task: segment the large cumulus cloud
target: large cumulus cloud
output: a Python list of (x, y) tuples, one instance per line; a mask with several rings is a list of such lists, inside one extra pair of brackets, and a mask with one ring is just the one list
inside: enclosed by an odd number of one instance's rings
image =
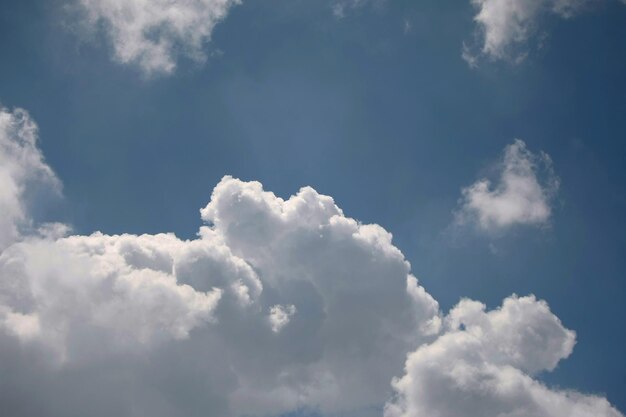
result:
[(336, 411), (383, 402), (390, 378), (401, 370), (404, 352), (437, 329), (438, 306), (409, 273), (409, 265), (391, 242), (391, 236), (379, 227), (362, 225), (344, 216), (329, 197), (323, 197), (308, 187), (286, 201), (262, 190), (260, 183), (245, 183), (227, 176), (216, 188), (202, 216), (213, 225), (201, 227), (199, 239), (183, 241), (170, 234), (108, 236), (100, 233), (51, 239), (29, 237), (5, 250), (0, 257), (0, 273), (3, 279), (2, 299), (4, 329), (22, 341), (39, 344), (54, 362), (89, 361), (115, 354), (147, 352), (173, 341), (187, 339), (187, 344), (210, 342), (218, 352), (200, 354), (189, 361), (205, 361), (220, 357), (227, 362), (238, 387), (229, 393), (235, 413), (279, 413), (303, 406), (320, 406), (323, 410)]
[[(13, 416), (127, 416), (276, 415), (303, 408), (316, 409), (327, 415), (374, 415), (396, 389), (396, 399), (386, 407), (388, 416), (452, 415), (455, 404), (475, 407), (481, 416), (532, 416), (561, 405), (574, 413), (589, 407), (598, 416), (619, 416), (603, 399), (551, 391), (530, 378), (533, 373), (553, 367), (571, 352), (575, 338), (542, 303), (530, 298), (507, 300), (500, 311), (487, 313), (477, 302), (464, 301), (443, 320), (437, 302), (419, 285), (402, 253), (393, 245), (391, 235), (378, 225), (364, 225), (344, 215), (331, 198), (307, 187), (285, 200), (263, 189), (262, 184), (223, 177), (200, 214), (204, 223), (195, 239), (185, 241), (172, 234), (142, 235), (67, 235), (67, 229), (59, 225), (39, 227), (29, 214), (27, 199), (32, 178), (55, 189), (60, 184), (36, 148), (37, 128), (24, 110), (0, 111), (0, 133), (3, 182), (0, 200), (12, 212), (0, 232), (0, 349), (0, 412)], [(407, 352), (416, 351), (408, 356), (407, 375), (390, 385), (392, 378), (402, 374)], [(466, 389), (463, 402), (454, 395)], [(518, 414), (501, 414), (510, 409)]]
[[(65, 375), (64, 386), (75, 386), (77, 375), (66, 371), (89, 372), (96, 382), (120, 374), (127, 375), (123, 383), (137, 387), (138, 375), (159, 371), (169, 363), (180, 361), (182, 369), (198, 369), (209, 375), (224, 374), (224, 386), (206, 388), (222, 398), (220, 412), (233, 415), (279, 413), (302, 407), (318, 407), (327, 413), (381, 404), (390, 390), (389, 380), (402, 369), (405, 353), (438, 330), (438, 305), (410, 273), (409, 264), (391, 242), (391, 235), (377, 225), (363, 225), (344, 215), (331, 198), (305, 187), (286, 201), (263, 189), (260, 183), (225, 177), (216, 187), (201, 217), (208, 224), (200, 228), (197, 240), (181, 240), (172, 234), (60, 236), (28, 233), (20, 235), (9, 227), (4, 241), (15, 241), (0, 254), (0, 325), (4, 343), (38, 357), (23, 365), (25, 370), (34, 367), (33, 374), (55, 372)], [(32, 130), (5, 136), (10, 147), (36, 135), (34, 124), (29, 120)], [(144, 395), (167, 398), (166, 393), (146, 382)], [(192, 400), (211, 394), (190, 385)], [(29, 118), (25, 112), (5, 113), (6, 118)], [(44, 384), (39, 378), (23, 382), (36, 387)], [(133, 408), (148, 413), (147, 405), (139, 401)], [(23, 209), (15, 220), (29, 217)], [(13, 386), (16, 381), (4, 379), (3, 384)], [(16, 182), (20, 177), (9, 173), (8, 178)], [(19, 401), (15, 395), (3, 403)], [(143, 360), (129, 360), (139, 354)], [(16, 363), (15, 357), (2, 363)]]

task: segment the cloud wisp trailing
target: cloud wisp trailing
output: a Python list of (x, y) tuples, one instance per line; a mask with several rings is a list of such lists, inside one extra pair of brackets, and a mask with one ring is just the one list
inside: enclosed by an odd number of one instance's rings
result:
[(31, 227), (32, 223), (27, 213), (29, 204), (34, 202), (31, 191), (43, 187), (58, 195), (61, 191), (61, 184), (51, 169), (45, 162), (42, 154), (37, 145), (37, 127), (26, 112), (20, 109), (9, 112), (0, 107), (0, 190), (0, 235), (0, 250), (2, 250), (18, 237), (21, 229)]
[(209, 202), (201, 211), (202, 225), (195, 240), (182, 240), (172, 234), (140, 235), (67, 235), (61, 226), (18, 228), (18, 224), (32, 222), (26, 202), (28, 184), (24, 172), (38, 173), (36, 178), (52, 185), (58, 181), (36, 147), (37, 128), (25, 111), (1, 109), (0, 114), (0, 159), (9, 169), (1, 170), (3, 184), (14, 184), (0, 189), (0, 202), (14, 212), (0, 231), (4, 246), (0, 252), (0, 403), (11, 416), (97, 415), (150, 416), (194, 415), (249, 416), (279, 415), (308, 407), (324, 414), (371, 413), (387, 401), (385, 416), (458, 415), (460, 409), (474, 411), (476, 416), (559, 416), (555, 407), (580, 416), (621, 417), (604, 399), (551, 390), (531, 377), (539, 371), (552, 369), (572, 352), (575, 336), (551, 313), (546, 304), (531, 297), (506, 299), (501, 309), (486, 313), (484, 305), (466, 299), (443, 318), (438, 304), (418, 282), (401, 252), (392, 243), (392, 236), (378, 225), (364, 225), (345, 215), (332, 199), (307, 187), (285, 200), (263, 189), (262, 184), (224, 177), (213, 191)]
[(455, 224), (460, 225), (471, 225), (484, 232), (501, 232), (511, 227), (520, 225), (535, 226), (540, 226), (548, 224), (552, 211), (552, 201), (559, 187), (559, 179), (554, 174), (550, 157), (546, 153), (535, 154), (530, 151), (522, 140), (516, 140), (505, 148), (503, 157), (497, 166), (497, 173), (498, 177), (494, 185), (489, 179), (484, 178), (462, 189), (462, 196), (459, 202), (460, 207), (455, 214)]
[(177, 1), (163, 0), (146, 1), (142, 0), (75, 0), (90, 26), (98, 26), (103, 30), (111, 44), (115, 61), (122, 64), (137, 65), (145, 75), (171, 74), (175, 69), (180, 56), (201, 62), (208, 58), (203, 48), (210, 39), (215, 25), (225, 18), (232, 7), (240, 3), (240, 0), (181, 0)]

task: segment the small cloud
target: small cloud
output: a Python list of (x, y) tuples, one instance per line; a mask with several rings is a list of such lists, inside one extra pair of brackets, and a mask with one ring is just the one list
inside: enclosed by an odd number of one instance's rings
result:
[(282, 305), (275, 305), (271, 307), (270, 312), (268, 319), (271, 326), (273, 332), (276, 333), (280, 332), (289, 322), (291, 318), (297, 311), (294, 305), (280, 306)]
[(332, 6), (332, 8), (333, 14), (336, 18), (341, 19), (345, 17), (345, 5), (342, 3), (337, 3)]
[(463, 60), (466, 61), (469, 66), (469, 67), (473, 69), (478, 67), (479, 57), (474, 53), (471, 50), (465, 42), (463, 42), (462, 57)]
[(383, 5), (387, 0), (334, 0), (331, 7), (333, 14), (336, 18), (340, 19), (344, 18), (349, 11), (356, 9), (363, 6), (370, 5), (375, 7)]
[(528, 150), (525, 143), (519, 139), (505, 148), (503, 157), (498, 166), (498, 177), (495, 184), (487, 178), (480, 179), (471, 185), (462, 189), (462, 196), (459, 201), (460, 207), (455, 214), (455, 224), (460, 225), (470, 224), (485, 232), (496, 232), (505, 230), (513, 226), (520, 225), (539, 226), (548, 224), (552, 212), (551, 204), (559, 186), (559, 180), (553, 173), (551, 158), (545, 153), (534, 154)]
[(595, 0), (536, 0), (530, 1), (508, 0), (471, 0), (471, 3), (478, 12), (474, 17), (477, 27), (476, 46), (471, 48), (464, 42), (462, 57), (472, 67), (476, 67), (479, 57), (486, 57), (492, 60), (505, 60), (515, 64), (521, 63), (528, 53), (527, 43), (533, 38), (537, 37), (537, 27), (542, 16), (551, 15), (566, 19), (574, 16)]
[(210, 39), (215, 25), (225, 18), (232, 7), (240, 3), (240, 0), (163, 1), (126, 0), (122, 2), (115, 0), (74, 0), (83, 16), (90, 26), (103, 28), (112, 46), (115, 61), (122, 64), (138, 66), (143, 73), (149, 76), (171, 74), (175, 71), (179, 57), (185, 57), (197, 62), (204, 62), (208, 57), (203, 48)]
[(405, 18), (403, 27), (403, 31), (405, 34), (409, 34), (412, 30), (412, 26), (411, 22), (407, 19), (406, 20)]

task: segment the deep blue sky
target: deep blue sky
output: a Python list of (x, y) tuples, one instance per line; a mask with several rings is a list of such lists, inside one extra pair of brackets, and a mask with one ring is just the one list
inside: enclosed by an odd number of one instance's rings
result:
[[(605, 394), (618, 409), (626, 411), (626, 256), (626, 7), (612, 1), (570, 20), (549, 19), (543, 23), (550, 37), (520, 65), (489, 61), (473, 70), (461, 58), (461, 45), (474, 32), (470, 2), (414, 1), (389, 0), (384, 7), (362, 7), (337, 20), (325, 2), (285, 1), (250, 1), (233, 9), (227, 19), (216, 27), (207, 49), (222, 52), (202, 66), (183, 61), (174, 76), (146, 80), (136, 69), (112, 62), (104, 39), (81, 40), (65, 23), (60, 1), (0, 1), (0, 100), (4, 106), (27, 108), (40, 127), (42, 149), (64, 184), (65, 201), (41, 215), (71, 222), (77, 232), (146, 233), (169, 231), (191, 238), (200, 224), (198, 209), (206, 204), (213, 186), (226, 174), (263, 183), (266, 188), (285, 198), (307, 184), (333, 197), (346, 214), (365, 222), (377, 223), (389, 230), (425, 287), (447, 309), (464, 296), (480, 300), (493, 307), (511, 293), (532, 293), (547, 300), (565, 325), (579, 333), (574, 354), (543, 379), (559, 386)], [(501, 237), (466, 236), (455, 243), (445, 236), (462, 187), (472, 183), (515, 137), (525, 140), (531, 150), (549, 153), (562, 183), (549, 229), (516, 229)], [(404, 33), (405, 22), (410, 22), (411, 32)]]

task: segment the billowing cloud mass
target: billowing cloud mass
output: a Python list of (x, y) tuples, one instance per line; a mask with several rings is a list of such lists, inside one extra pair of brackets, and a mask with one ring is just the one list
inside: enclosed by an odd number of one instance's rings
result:
[(570, 18), (595, 0), (471, 0), (472, 5), (476, 8), (477, 13), (474, 19), (478, 27), (478, 34), (481, 45), (478, 53), (473, 52), (466, 44), (462, 55), (471, 66), (476, 65), (480, 56), (485, 56), (491, 59), (506, 59), (516, 61), (522, 60), (527, 51), (526, 43), (540, 32), (538, 28), (541, 19), (545, 16), (556, 16), (562, 18)]
[(552, 171), (552, 163), (550, 158), (546, 153), (534, 154), (528, 150), (525, 143), (519, 139), (505, 148), (503, 159), (497, 166), (498, 176), (497, 182), (493, 184), (489, 179), (481, 179), (462, 190), (462, 196), (459, 209), (456, 213), (456, 224), (473, 224), (482, 230), (490, 232), (499, 231), (517, 225), (544, 225), (550, 220), (552, 200), (559, 186), (559, 180)]
[[(529, 376), (544, 369), (550, 370), (573, 350), (574, 333), (565, 329), (544, 303), (531, 298), (508, 298), (501, 310), (486, 313), (482, 304), (465, 300), (443, 320), (437, 302), (418, 283), (402, 253), (392, 244), (391, 235), (377, 225), (365, 225), (345, 216), (332, 199), (306, 187), (286, 200), (264, 190), (261, 184), (224, 177), (213, 191), (209, 202), (201, 211), (202, 225), (196, 239), (182, 240), (172, 234), (142, 235), (61, 235), (62, 227), (20, 228), (17, 224), (32, 222), (24, 201), (26, 171), (55, 185), (54, 175), (36, 148), (37, 128), (24, 111), (3, 111), (1, 127), (3, 174), (2, 202), (16, 213), (0, 231), (5, 246), (0, 253), (0, 399), (3, 413), (13, 416), (250, 416), (278, 415), (307, 407), (329, 415), (377, 415), (395, 388), (397, 397), (386, 405), (387, 417), (424, 415), (435, 416), (459, 415), (457, 406), (478, 416), (557, 416), (557, 409), (575, 416), (621, 416), (602, 399), (549, 390)], [(406, 365), (407, 375), (390, 384), (403, 370), (407, 353), (413, 351)]]
[[(431, 337), (439, 329), (439, 304), (419, 286), (401, 252), (391, 244), (391, 235), (377, 225), (364, 225), (344, 215), (332, 199), (306, 187), (286, 201), (263, 189), (260, 183), (226, 177), (215, 187), (210, 201), (200, 214), (207, 225), (200, 228), (198, 239), (183, 241), (172, 234), (140, 235), (41, 236), (37, 234), (19, 234), (16, 228), (4, 227), (2, 241), (14, 242), (0, 253), (0, 374), (0, 403), (15, 415), (38, 415), (30, 398), (41, 398), (43, 415), (71, 415), (70, 405), (46, 397), (75, 398), (74, 388), (86, 377), (92, 386), (116, 384), (107, 415), (182, 415), (191, 415), (202, 410), (203, 415), (273, 415), (304, 407), (314, 407), (330, 413), (382, 405), (390, 391), (389, 380), (401, 371), (406, 352)], [(5, 123), (2, 161), (10, 160), (24, 140), (34, 143), (37, 128), (22, 110), (2, 117), (19, 119), (30, 129), (16, 130), (15, 123)], [(23, 173), (44, 162), (25, 158), (6, 174), (8, 183), (20, 183)], [(2, 187), (10, 199), (15, 200), (13, 188)], [(87, 404), (98, 389), (81, 396)], [(15, 219), (21, 221), (28, 213), (22, 210)], [(188, 407), (203, 407), (190, 413)]]
[(104, 31), (112, 46), (115, 58), (119, 63), (137, 65), (145, 74), (168, 74), (175, 70), (178, 59), (183, 56), (196, 61), (202, 61), (207, 58), (203, 47), (210, 40), (212, 32), (216, 24), (225, 18), (230, 8), (240, 3), (240, 0), (180, 0), (176, 1), (166, 0), (76, 0), (80, 6), (90, 26), (100, 26)]
[(576, 392), (551, 390), (531, 376), (541, 371), (554, 369), (558, 362), (571, 354), (575, 339), (574, 333), (564, 328), (558, 318), (551, 313), (546, 303), (531, 297), (512, 297), (504, 300), (501, 308), (486, 313), (484, 304), (464, 299), (445, 318), (445, 331), (435, 342), (422, 346), (408, 356), (405, 375), (393, 383), (397, 396), (385, 406), (385, 417), (455, 417), (459, 416), (472, 417), (593, 417), (604, 416), (618, 417), (623, 416), (602, 397), (582, 395)]

